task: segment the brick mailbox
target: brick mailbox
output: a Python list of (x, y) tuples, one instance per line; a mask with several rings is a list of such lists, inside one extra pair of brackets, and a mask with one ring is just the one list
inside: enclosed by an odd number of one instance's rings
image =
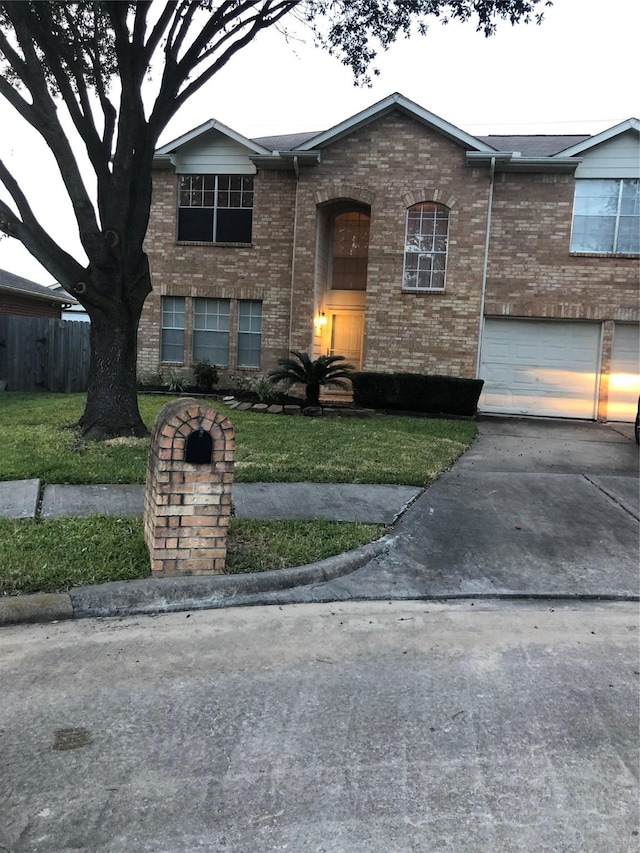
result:
[(153, 427), (146, 482), (144, 508), (144, 535), (150, 553), (152, 576), (159, 577), (216, 574), (222, 573), (225, 567), (227, 531), (231, 513), (232, 499), (231, 495), (235, 449), (234, 430), (227, 417), (193, 399), (183, 398), (168, 403), (159, 411)]

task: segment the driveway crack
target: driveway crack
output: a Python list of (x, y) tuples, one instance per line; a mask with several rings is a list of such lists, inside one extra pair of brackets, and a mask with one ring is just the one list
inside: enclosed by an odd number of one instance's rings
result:
[(614, 503), (627, 513), (637, 521), (640, 521), (640, 516), (635, 508), (622, 498), (609, 489), (603, 484), (583, 473), (580, 475), (589, 483), (601, 492)]

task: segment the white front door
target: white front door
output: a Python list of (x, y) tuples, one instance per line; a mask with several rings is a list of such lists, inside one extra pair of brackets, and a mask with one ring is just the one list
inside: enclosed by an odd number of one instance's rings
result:
[(537, 321), (490, 318), (485, 321), (482, 349), (480, 376), (485, 382), (479, 404), (480, 412), (591, 419), (596, 417), (596, 396), (599, 372), (601, 324), (592, 323)]
[(362, 366), (362, 352), (364, 315), (355, 311), (348, 313), (332, 313), (331, 341), (330, 355), (341, 355), (359, 371)]

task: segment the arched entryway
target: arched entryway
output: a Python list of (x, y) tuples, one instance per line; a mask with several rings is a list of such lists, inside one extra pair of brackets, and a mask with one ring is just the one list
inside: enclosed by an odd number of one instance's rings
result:
[(357, 369), (361, 369), (363, 358), (364, 321), (368, 263), (370, 219), (370, 206), (353, 201), (342, 199), (324, 205), (318, 208), (319, 237), (316, 270), (316, 301), (315, 350), (316, 354), (344, 355)]

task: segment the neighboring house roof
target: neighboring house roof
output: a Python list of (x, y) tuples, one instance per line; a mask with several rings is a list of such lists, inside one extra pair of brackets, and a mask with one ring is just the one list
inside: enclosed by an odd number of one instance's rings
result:
[(254, 143), (259, 144), (272, 151), (287, 150), (293, 150), (310, 139), (319, 135), (322, 131), (296, 133), (256, 138), (252, 140)]
[(77, 304), (76, 300), (64, 291), (60, 294), (53, 292), (51, 288), (38, 284), (27, 279), (4, 270), (0, 270), (0, 290), (17, 295), (34, 299), (57, 303), (61, 305)]

